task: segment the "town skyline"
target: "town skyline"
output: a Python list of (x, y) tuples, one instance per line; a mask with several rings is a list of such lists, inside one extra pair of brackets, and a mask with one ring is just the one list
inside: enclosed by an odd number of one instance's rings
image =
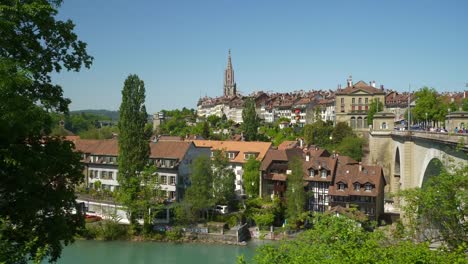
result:
[(195, 108), (199, 97), (215, 97), (223, 95), (223, 72), (226, 68), (228, 49), (232, 51), (232, 63), (236, 75), (237, 90), (245, 96), (255, 91), (290, 92), (300, 90), (335, 90), (339, 84), (344, 85), (350, 74), (354, 80), (373, 81), (400, 92), (408, 91), (410, 84), (413, 91), (425, 86), (436, 88), (440, 92), (465, 90), (467, 81), (468, 63), (463, 58), (468, 57), (468, 35), (462, 25), (468, 22), (463, 12), (468, 4), (460, 1), (438, 2), (410, 2), (396, 1), (385, 3), (365, 1), (358, 4), (337, 2), (317, 4), (302, 2), (284, 4), (257, 2), (208, 1), (201, 3), (150, 2), (131, 6), (122, 2), (116, 2), (110, 7), (102, 3), (64, 2), (58, 15), (63, 19), (72, 19), (76, 25), (76, 31), (88, 45), (89, 52), (95, 58), (93, 68), (76, 73), (63, 73), (54, 76), (54, 82), (63, 86), (65, 97), (72, 99), (71, 110), (94, 109), (118, 110), (123, 82), (128, 75), (134, 73), (144, 80), (147, 92), (146, 103), (149, 114), (164, 109)]

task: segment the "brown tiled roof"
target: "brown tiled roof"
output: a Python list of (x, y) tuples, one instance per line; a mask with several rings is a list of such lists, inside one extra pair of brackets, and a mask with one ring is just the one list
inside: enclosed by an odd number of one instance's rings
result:
[[(383, 178), (382, 168), (379, 166), (362, 165), (362, 170), (359, 170), (359, 165), (338, 165), (338, 166), (334, 182), (334, 185), (329, 186), (329, 192), (331, 195), (346, 196), (350, 195), (369, 196), (378, 196), (381, 186), (386, 184), (384, 177)], [(364, 185), (369, 182), (373, 186), (371, 191), (364, 191)], [(338, 183), (342, 182), (346, 184), (345, 190), (338, 190)], [(355, 191), (353, 184), (357, 182), (360, 183), (361, 187), (360, 191)]]
[(247, 162), (246, 161), (243, 154), (247, 153), (258, 153), (257, 160), (262, 161), (267, 153), (271, 146), (271, 142), (258, 142), (236, 141), (223, 141), (201, 140), (194, 140), (193, 143), (198, 147), (209, 147), (213, 150), (223, 150), (229, 152), (235, 152), (239, 153), (235, 157), (235, 158), (230, 160), (230, 162), (243, 163)]
[(384, 94), (386, 93), (382, 90), (376, 88), (369, 85), (363, 81), (359, 81), (352, 86), (349, 86), (342, 90), (336, 92), (337, 95), (342, 95), (351, 94), (356, 92), (360, 90), (366, 92), (370, 94)]
[(175, 136), (163, 135), (158, 138), (158, 141), (180, 141), (183, 139), (179, 136)]
[[(192, 142), (179, 141), (159, 141), (155, 143), (151, 142), (150, 145), (150, 158), (170, 158), (182, 160), (185, 154), (189, 148)], [(118, 141), (114, 139), (104, 140), (92, 140), (80, 139), (75, 142), (76, 150), (87, 153), (95, 155), (99, 155), (118, 156)]]
[(350, 157), (348, 156), (339, 156), (338, 154), (338, 160), (339, 164), (358, 164), (358, 162)]
[(283, 150), (287, 149), (294, 148), (298, 145), (298, 142), (296, 141), (286, 141), (282, 142), (278, 147), (278, 150)]
[(150, 158), (171, 158), (175, 159), (182, 160), (185, 155), (190, 147), (190, 146), (193, 142), (177, 141), (160, 141), (156, 143), (150, 143)]
[(297, 157), (302, 157), (302, 150), (298, 148), (293, 148), (291, 149), (279, 150), (271, 149), (267, 152), (264, 159), (261, 164), (260, 169), (261, 170), (263, 171), (267, 170), (270, 165), (276, 161), (281, 161), (286, 162), (290, 161), (294, 157), (299, 156)]
[(87, 139), (80, 139), (75, 141), (75, 146), (76, 150), (81, 152), (86, 153), (97, 155), (101, 155), (116, 156), (118, 155), (118, 143), (116, 139), (101, 140)]
[[(304, 161), (303, 164), (304, 176), (304, 180), (309, 181), (327, 182), (331, 182), (333, 180), (333, 176), (335, 173), (337, 161), (338, 160), (331, 157), (310, 157), (312, 158), (308, 161)], [(320, 171), (318, 176), (310, 177), (309, 174), (309, 170), (312, 169), (318, 171), (324, 168), (325, 168), (325, 169), (330, 172), (328, 173), (326, 178), (322, 178), (320, 175)]]
[(266, 175), (265, 174), (264, 179), (280, 181), (286, 181), (287, 177), (287, 175), (282, 173), (271, 173)]

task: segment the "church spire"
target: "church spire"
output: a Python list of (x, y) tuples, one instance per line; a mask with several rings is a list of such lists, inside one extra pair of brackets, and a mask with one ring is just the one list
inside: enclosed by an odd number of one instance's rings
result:
[(234, 78), (234, 71), (232, 66), (231, 57), (231, 51), (229, 48), (228, 55), (228, 61), (224, 76), (224, 96), (228, 97), (235, 96), (237, 93), (236, 88), (236, 84)]

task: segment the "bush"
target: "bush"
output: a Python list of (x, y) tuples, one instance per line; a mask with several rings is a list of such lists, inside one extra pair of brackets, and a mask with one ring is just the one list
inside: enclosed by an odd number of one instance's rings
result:
[(126, 226), (113, 221), (102, 221), (100, 224), (101, 230), (100, 237), (105, 240), (111, 240), (124, 239), (128, 237), (128, 227)]
[(183, 230), (181, 228), (177, 227), (176, 227), (171, 230), (167, 231), (166, 232), (166, 236), (168, 240), (173, 242), (178, 241), (182, 238), (183, 234)]

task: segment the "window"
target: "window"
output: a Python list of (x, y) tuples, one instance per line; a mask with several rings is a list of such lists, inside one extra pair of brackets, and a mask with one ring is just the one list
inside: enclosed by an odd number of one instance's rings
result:
[(368, 98), (365, 98), (365, 103), (367, 106), (368, 102)]
[(168, 191), (168, 197), (170, 200), (174, 200), (175, 198), (175, 191)]
[(101, 178), (103, 179), (107, 179), (107, 171), (102, 171), (101, 174)]
[(168, 184), (172, 185), (175, 185), (175, 181), (176, 177), (174, 176), (170, 176), (169, 180), (170, 178), (170, 183)]
[(343, 183), (338, 183), (338, 190), (344, 190), (345, 188), (345, 184)]
[(352, 98), (352, 104), (355, 104), (355, 98)]
[(167, 184), (167, 176), (162, 175), (161, 178), (161, 184)]
[(235, 157), (235, 153), (233, 152), (229, 152), (228, 151), (227, 156), (229, 159), (234, 159)]
[(110, 171), (108, 173), (108, 178), (111, 179), (115, 179), (113, 177), (113, 173), (114, 172)]
[(344, 98), (341, 98), (341, 105), (344, 105)]
[(359, 98), (358, 101), (358, 102), (361, 106), (362, 102), (362, 98)]
[(365, 186), (365, 191), (371, 191), (372, 189), (372, 185), (370, 183), (366, 183)]
[(257, 155), (254, 153), (245, 153), (244, 155), (244, 159), (247, 160), (251, 158), (256, 158)]
[(356, 191), (360, 191), (360, 183), (354, 183), (354, 190)]
[(314, 170), (312, 169), (309, 170), (309, 175), (310, 177), (314, 177)]
[(387, 129), (387, 125), (386, 122), (383, 122), (382, 125), (382, 129)]
[(327, 176), (327, 171), (326, 170), (322, 170), (321, 173), (321, 178), (326, 178)]

